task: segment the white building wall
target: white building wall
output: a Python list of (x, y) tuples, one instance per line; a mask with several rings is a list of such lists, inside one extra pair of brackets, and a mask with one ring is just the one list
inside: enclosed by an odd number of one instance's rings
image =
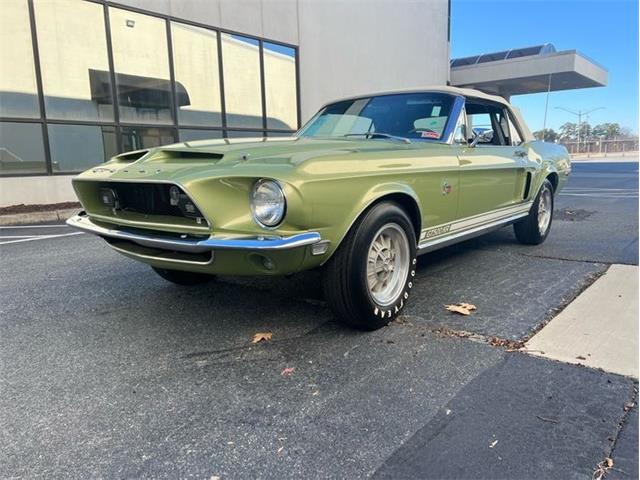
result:
[[(325, 103), (342, 97), (371, 92), (446, 83), (449, 73), (449, 48), (447, 40), (448, 16), (448, 0), (119, 0), (115, 3), (243, 33), (299, 46), (301, 119), (303, 123)], [(73, 176), (0, 177), (0, 207), (18, 204), (39, 204), (76, 201), (70, 180)]]
[(447, 0), (299, 0), (301, 105), (303, 123), (326, 102), (351, 95), (425, 85), (446, 83), (449, 69), (449, 57), (447, 37), (448, 19)]

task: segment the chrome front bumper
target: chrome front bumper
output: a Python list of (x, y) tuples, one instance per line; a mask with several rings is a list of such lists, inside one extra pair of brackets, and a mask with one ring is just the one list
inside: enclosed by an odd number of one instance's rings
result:
[(257, 250), (266, 251), (283, 250), (315, 244), (321, 241), (321, 235), (316, 232), (306, 232), (287, 237), (271, 236), (250, 236), (234, 238), (217, 238), (213, 236), (206, 239), (181, 239), (154, 233), (144, 234), (104, 227), (93, 222), (85, 213), (81, 213), (70, 218), (65, 222), (70, 226), (85, 232), (112, 239), (129, 241), (143, 246), (181, 252), (194, 253), (201, 253), (218, 249), (239, 250)]

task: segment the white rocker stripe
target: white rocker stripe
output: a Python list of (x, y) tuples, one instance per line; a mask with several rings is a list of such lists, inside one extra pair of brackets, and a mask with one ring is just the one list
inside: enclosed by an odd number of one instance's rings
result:
[[(455, 234), (470, 230), (502, 220), (506, 220), (521, 214), (527, 214), (532, 206), (533, 202), (526, 202), (515, 205), (498, 209), (485, 213), (453, 221), (453, 222), (438, 225), (421, 230), (421, 242), (435, 240), (440, 238), (449, 237)], [(439, 233), (431, 235), (427, 234), (433, 230)]]

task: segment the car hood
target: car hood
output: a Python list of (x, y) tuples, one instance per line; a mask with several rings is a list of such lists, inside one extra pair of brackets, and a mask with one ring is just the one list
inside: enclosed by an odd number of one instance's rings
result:
[(336, 155), (370, 151), (371, 152), (397, 150), (404, 150), (409, 145), (394, 141), (379, 139), (351, 139), (286, 137), (288, 138), (267, 138), (206, 140), (180, 143), (159, 148), (158, 150), (179, 157), (183, 154), (186, 159), (190, 156), (206, 158), (209, 154), (212, 161), (218, 160), (224, 163), (233, 163), (237, 161), (250, 164), (261, 163), (271, 163), (284, 161), (296, 165), (311, 159), (328, 155)]
[(311, 166), (329, 159), (340, 162), (357, 157), (382, 157), (391, 159), (410, 150), (420, 149), (443, 148), (441, 144), (418, 142), (407, 144), (385, 139), (332, 139), (287, 137), (267, 139), (227, 139), (184, 142), (137, 152), (131, 152), (114, 157), (110, 162), (96, 167), (82, 174), (79, 179), (141, 180), (180, 181), (211, 176), (289, 175), (295, 172), (316, 170)]

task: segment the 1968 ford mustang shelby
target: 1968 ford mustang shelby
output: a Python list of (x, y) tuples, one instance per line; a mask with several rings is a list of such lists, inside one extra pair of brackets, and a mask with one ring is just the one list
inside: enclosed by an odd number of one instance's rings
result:
[(414, 284), (416, 256), (512, 223), (518, 240), (528, 245), (544, 242), (552, 223), (554, 197), (565, 184), (571, 168), (567, 151), (561, 146), (534, 140), (516, 110), (503, 99), (472, 90), (443, 87), (430, 88), (355, 97), (326, 105), (294, 137), (232, 142), (228, 140), (194, 141), (122, 154), (76, 177), (72, 183), (85, 210), (67, 221), (70, 225), (102, 237), (120, 253), (150, 265), (161, 277), (178, 284), (194, 284), (208, 281), (215, 275), (284, 275), (322, 267), (325, 297), (338, 318), (360, 329), (376, 329), (392, 321), (407, 304)]

